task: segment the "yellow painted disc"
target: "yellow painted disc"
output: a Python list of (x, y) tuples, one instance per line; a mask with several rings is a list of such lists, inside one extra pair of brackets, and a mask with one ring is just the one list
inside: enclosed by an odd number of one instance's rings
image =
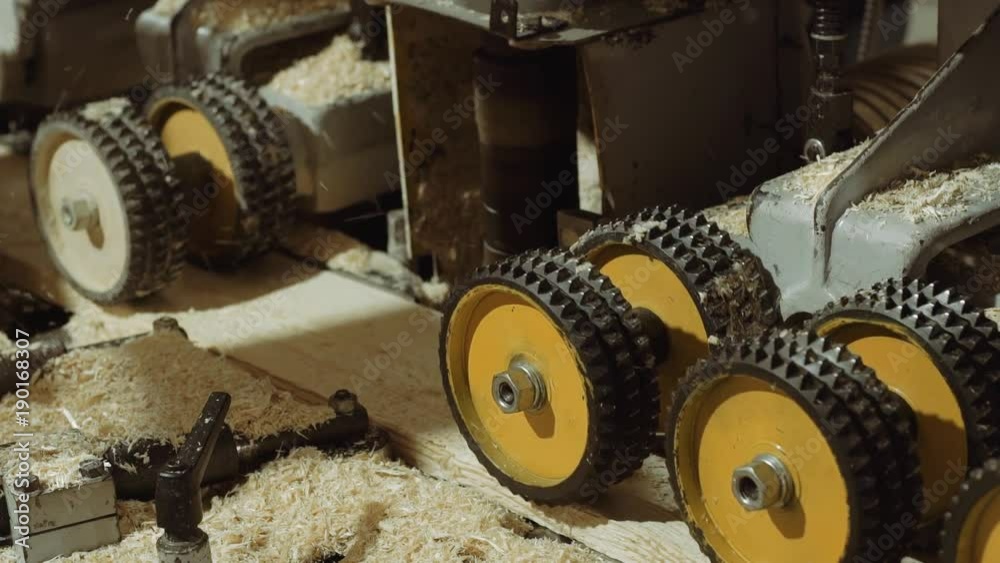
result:
[(175, 98), (166, 98), (157, 102), (151, 111), (151, 120), (157, 128), (169, 156), (176, 162), (185, 184), (183, 188), (189, 192), (188, 203), (191, 213), (191, 243), (196, 252), (209, 255), (226, 251), (231, 241), (239, 236), (238, 224), (241, 214), (241, 203), (237, 182), (228, 150), (215, 125), (196, 107), (186, 100)]
[(969, 515), (963, 528), (959, 539), (958, 552), (955, 563), (992, 563), (1000, 561), (1000, 488), (996, 488), (980, 500)]
[[(447, 326), (446, 355), (447, 386), (463, 425), (482, 452), (496, 468), (519, 483), (540, 488), (556, 486), (573, 476), (583, 463), (592, 439), (591, 413), (593, 394), (581, 360), (563, 327), (527, 293), (501, 284), (485, 284), (472, 287), (455, 307)], [(504, 413), (492, 398), (493, 375), (503, 372), (516, 357), (527, 361), (539, 371), (546, 387), (548, 400), (544, 407), (534, 412)]]
[(821, 319), (814, 327), (817, 333), (845, 346), (875, 372), (878, 378), (903, 399), (913, 410), (917, 420), (918, 453), (921, 464), (921, 476), (925, 487), (924, 519), (930, 521), (942, 515), (965, 475), (965, 469), (969, 462), (968, 442), (962, 408), (951, 387), (943, 367), (936, 360), (932, 351), (906, 327), (889, 319), (844, 313)]
[[(674, 422), (674, 466), (676, 483), (681, 493), (689, 521), (696, 524), (719, 559), (728, 563), (838, 563), (842, 561), (852, 535), (852, 511), (850, 507), (849, 488), (843, 472), (845, 460), (838, 458), (819, 425), (818, 416), (776, 384), (751, 373), (736, 372), (715, 378), (688, 397)], [(772, 454), (789, 469), (794, 485), (794, 496), (787, 505), (750, 512), (739, 504), (732, 490), (733, 471), (762, 454)]]
[[(743, 250), (721, 229), (701, 214), (673, 207), (647, 209), (625, 218), (598, 226), (583, 235), (571, 251), (591, 263), (618, 288), (633, 309), (644, 309), (657, 318), (660, 324), (652, 338), (658, 361), (657, 374), (662, 398), (669, 399), (686, 371), (700, 359), (708, 357), (713, 337), (739, 339), (758, 335), (779, 318), (777, 294), (769, 276), (757, 260)], [(661, 428), (666, 423), (666, 399), (660, 414)]]

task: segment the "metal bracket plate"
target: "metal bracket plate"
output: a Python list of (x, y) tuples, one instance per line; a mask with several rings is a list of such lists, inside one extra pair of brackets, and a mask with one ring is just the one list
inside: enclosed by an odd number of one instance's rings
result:
[(860, 290), (886, 278), (921, 274), (929, 260), (945, 247), (1000, 224), (1000, 190), (990, 191), (990, 196), (928, 220), (918, 222), (897, 216), (877, 218), (856, 209), (856, 204), (898, 178), (908, 177), (916, 167), (925, 171), (947, 169), (982, 153), (1000, 154), (1000, 73), (996, 73), (996, 57), (1000, 50), (1000, 10), (996, 11), (939, 70), (908, 106), (858, 154), (850, 164), (814, 197), (803, 198), (793, 193), (794, 176), (781, 177), (759, 187), (754, 193), (750, 221), (751, 238), (755, 250), (774, 276), (782, 292), (782, 309), (786, 314), (817, 310), (830, 300)]

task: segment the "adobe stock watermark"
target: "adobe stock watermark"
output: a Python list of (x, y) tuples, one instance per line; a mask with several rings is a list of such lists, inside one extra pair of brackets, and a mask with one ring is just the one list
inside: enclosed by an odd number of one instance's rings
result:
[[(927, 0), (908, 0), (898, 3), (893, 3), (890, 11), (881, 18), (878, 23), (878, 27), (883, 39), (888, 40), (901, 30), (910, 20), (913, 15), (923, 6), (927, 4)], [(934, 5), (932, 9), (938, 9)]]
[(736, 10), (727, 7), (719, 11), (716, 17), (702, 20), (703, 30), (692, 36), (688, 36), (684, 52), (674, 51), (672, 55), (672, 59), (679, 73), (683, 73), (686, 66), (693, 64), (695, 60), (703, 55), (725, 31), (728, 26), (737, 22), (737, 13), (747, 10), (750, 6), (750, 0), (739, 0), (736, 4)]
[[(524, 228), (530, 225), (541, 216), (543, 211), (549, 208), (562, 194), (566, 189), (572, 187), (577, 177), (575, 172), (567, 169), (560, 172), (555, 179), (542, 182), (541, 189), (532, 197), (526, 197), (524, 212), (511, 214), (511, 219), (517, 233), (521, 234)], [(595, 146), (598, 155), (605, 151), (608, 145), (614, 142), (629, 128), (629, 124), (622, 122), (620, 117), (606, 118), (597, 136)], [(570, 158), (570, 166), (578, 167), (579, 153), (573, 153)]]

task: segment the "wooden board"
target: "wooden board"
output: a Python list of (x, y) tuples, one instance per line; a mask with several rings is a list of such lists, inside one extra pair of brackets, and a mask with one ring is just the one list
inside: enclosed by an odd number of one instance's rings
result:
[(214, 348), (303, 389), (326, 397), (341, 387), (356, 391), (376, 422), (391, 432), (394, 448), (404, 460), (432, 476), (466, 485), (501, 505), (612, 558), (625, 561), (705, 562), (673, 507), (662, 458), (649, 458), (643, 470), (593, 504), (559, 507), (535, 506), (507, 492), (479, 465), (456, 428), (441, 389), (438, 355), (439, 314), (391, 293), (338, 274), (308, 268), (279, 254), (266, 256), (236, 274), (220, 275), (188, 267), (181, 281), (167, 291), (136, 306), (101, 309), (80, 298), (60, 281), (35, 234), (26, 194), (23, 158), (0, 157), (0, 253), (7, 255), (0, 270), (0, 281), (14, 279), (41, 291), (78, 312), (66, 331), (79, 344), (146, 331), (152, 319), (164, 313), (177, 317), (197, 345)]

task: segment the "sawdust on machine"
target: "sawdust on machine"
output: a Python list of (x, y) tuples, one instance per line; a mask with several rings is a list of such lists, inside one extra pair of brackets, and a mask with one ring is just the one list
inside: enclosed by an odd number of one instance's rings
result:
[[(214, 391), (229, 392), (233, 398), (227, 421), (234, 430), (254, 439), (287, 430), (303, 429), (329, 419), (333, 412), (326, 405), (305, 405), (295, 399), (290, 392), (277, 389), (270, 380), (252, 375), (211, 352), (197, 348), (177, 333), (167, 332), (144, 337), (115, 348), (81, 349), (52, 360), (40, 378), (32, 384), (32, 424), (47, 431), (68, 430), (77, 425), (85, 434), (102, 440), (127, 441), (149, 438), (179, 442), (198, 418), (206, 398)], [(12, 416), (0, 420), (0, 427), (8, 436), (18, 431)], [(12, 413), (15, 396), (6, 396), (0, 402), (0, 408)]]
[(902, 216), (917, 223), (935, 219), (946, 219), (959, 213), (978, 202), (990, 198), (1000, 184), (1000, 163), (984, 155), (974, 162), (958, 166), (951, 170), (933, 172), (915, 171), (911, 177), (897, 180), (885, 188), (870, 195), (856, 205), (856, 209), (878, 216)]
[(201, 3), (195, 13), (196, 23), (200, 25), (222, 31), (235, 32), (258, 29), (281, 23), (306, 14), (324, 10), (349, 9), (349, 0), (210, 0)]
[(346, 35), (337, 35), (327, 48), (317, 54), (304, 58), (275, 75), (267, 86), (304, 103), (318, 105), (368, 93), (386, 91), (391, 87), (391, 69), (389, 61), (369, 61), (362, 58), (362, 45)]
[[(338, 553), (348, 561), (530, 561), (599, 562), (605, 559), (581, 546), (524, 537), (533, 527), (515, 515), (483, 499), (469, 489), (430, 478), (396, 462), (355, 457), (335, 459), (311, 447), (293, 451), (288, 457), (269, 463), (225, 497), (213, 499), (200, 527), (209, 535), (213, 557), (220, 562), (271, 561), (312, 562)], [(154, 559), (157, 530), (152, 502), (119, 502), (120, 526), (124, 536), (121, 543), (55, 560), (94, 562), (142, 561)]]
[(868, 145), (869, 140), (847, 150), (831, 154), (826, 157), (806, 165), (788, 174), (789, 181), (788, 185), (795, 193), (795, 197), (810, 200), (814, 198), (840, 174), (851, 162), (855, 160)]
[[(59, 430), (61, 431), (32, 432), (30, 452), (30, 462), (31, 472), (38, 477), (42, 490), (60, 489), (69, 487), (80, 482), (82, 478), (79, 469), (81, 462), (101, 456), (105, 448), (101, 441), (75, 430)], [(0, 472), (6, 478), (11, 478), (18, 470), (18, 455), (8, 450), (0, 450)]]
[(705, 209), (703, 213), (707, 219), (715, 223), (721, 228), (730, 234), (743, 237), (749, 237), (749, 230), (747, 222), (747, 213), (750, 200), (749, 196), (738, 196), (721, 205)]
[(599, 156), (595, 141), (589, 136), (578, 132), (577, 139), (577, 160), (578, 168), (580, 209), (590, 212), (600, 214), (603, 207), (603, 193), (601, 183), (599, 167)]

